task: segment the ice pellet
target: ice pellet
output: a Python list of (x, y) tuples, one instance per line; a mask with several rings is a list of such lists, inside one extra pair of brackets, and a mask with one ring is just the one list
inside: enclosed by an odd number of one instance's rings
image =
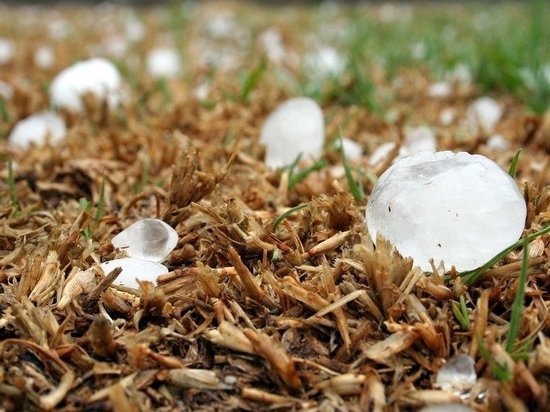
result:
[(156, 262), (162, 262), (178, 244), (178, 235), (176, 231), (164, 222), (158, 219), (147, 218), (137, 221), (112, 238), (111, 242), (115, 247), (125, 251), (129, 257)]
[(318, 159), (321, 155), (325, 139), (323, 114), (321, 109), (315, 101), (306, 97), (291, 98), (280, 105), (271, 113), (262, 127), (260, 140), (266, 147), (266, 155), (265, 162), (268, 167), (274, 169), (289, 165), (301, 154), (303, 159), (309, 158)]
[(463, 152), (455, 154), (449, 151), (435, 152), (422, 152), (400, 160), (383, 173), (369, 199), (366, 214), (368, 230), (373, 242), (379, 233), (392, 242), (402, 255), (412, 257), (416, 265), (427, 271), (432, 270), (429, 260), (433, 258), (436, 265), (443, 260), (448, 270), (453, 265), (460, 271), (475, 269), (516, 241), (522, 234), (526, 216), (526, 204), (514, 180), (493, 161), (481, 155), (472, 155)]
[(168, 269), (163, 265), (155, 262), (133, 258), (122, 258), (101, 263), (100, 266), (106, 275), (119, 266), (122, 270), (122, 271), (115, 280), (113, 284), (132, 288), (139, 289), (139, 285), (137, 281), (149, 281), (155, 284), (158, 276), (168, 272)]

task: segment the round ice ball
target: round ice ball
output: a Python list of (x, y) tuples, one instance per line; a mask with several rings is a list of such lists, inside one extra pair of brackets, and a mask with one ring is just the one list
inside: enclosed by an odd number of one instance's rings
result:
[(38, 146), (43, 145), (48, 137), (51, 144), (56, 144), (63, 140), (66, 134), (66, 127), (62, 118), (53, 112), (43, 111), (34, 114), (18, 122), (12, 130), (9, 136), (9, 145), (14, 148), (25, 149), (33, 144)]
[(112, 238), (111, 243), (117, 248), (126, 251), (127, 255), (134, 258), (157, 262), (163, 261), (177, 245), (178, 241), (178, 234), (173, 228), (159, 219), (145, 218), (134, 223)]
[(106, 59), (100, 58), (93, 58), (88, 60), (78, 62), (60, 72), (53, 80), (50, 89), (50, 95), (51, 103), (56, 107), (62, 107), (74, 112), (82, 112), (83, 108), (82, 95), (89, 93), (93, 94), (97, 99), (106, 100), (110, 107), (114, 107), (122, 101), (121, 77), (115, 65)]
[(379, 233), (393, 243), (402, 256), (411, 256), (416, 264), (426, 271), (431, 270), (430, 259), (434, 259), (436, 265), (442, 260), (448, 269), (453, 266), (460, 271), (475, 269), (512, 244), (521, 236), (526, 219), (526, 204), (514, 180), (493, 161), (483, 156), (445, 151), (441, 152), (421, 152), (398, 161), (381, 176), (368, 202), (366, 216), (369, 234), (374, 242)]
[(263, 126), (261, 132), (260, 140), (266, 147), (266, 157), (265, 162), (268, 167), (273, 169), (289, 165), (301, 154), (303, 158), (311, 157), (315, 159), (319, 158), (322, 152), (325, 138), (323, 113), (318, 104), (312, 99), (305, 97), (296, 97), (288, 100), (279, 105), (269, 116)]

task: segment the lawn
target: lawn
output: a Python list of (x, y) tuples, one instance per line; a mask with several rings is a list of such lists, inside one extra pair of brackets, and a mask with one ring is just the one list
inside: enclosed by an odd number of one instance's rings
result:
[[(336, 2), (296, 6), (221, 1), (172, 3), (134, 8), (114, 5), (0, 6), (0, 410), (288, 410), (425, 411), (546, 410), (550, 407), (550, 321), (550, 6), (544, 2), (360, 4), (342, 5)], [(478, 268), (463, 269), (434, 260), (426, 271), (382, 237), (373, 244), (365, 219), (367, 204), (383, 173), (400, 158), (418, 152), (418, 145), (485, 156), (497, 163), (524, 200), (526, 217), (522, 232)], [(320, 106), (322, 147), (316, 156), (294, 155), (282, 167), (269, 166), (271, 145), (264, 140), (269, 116), (283, 102), (303, 95)], [(176, 231), (177, 243), (153, 264), (166, 273), (146, 276), (152, 262), (143, 263), (125, 284), (119, 270), (103, 270), (105, 262), (132, 255), (113, 238), (134, 223), (147, 218), (160, 219)], [(310, 118), (298, 110), (274, 128), (274, 145), (310, 125)], [(60, 72), (91, 57), (103, 57), (102, 63), (60, 80)], [(32, 126), (21, 121), (44, 111)], [(486, 214), (484, 205), (472, 203), (468, 208)], [(462, 182), (456, 190), (470, 190), (471, 182)], [(105, 83), (82, 89), (103, 76)]]

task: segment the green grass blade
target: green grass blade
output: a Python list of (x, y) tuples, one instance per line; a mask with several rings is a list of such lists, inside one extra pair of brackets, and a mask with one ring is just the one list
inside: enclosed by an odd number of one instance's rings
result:
[(100, 191), (100, 196), (97, 205), (96, 212), (94, 217), (94, 221), (97, 225), (104, 212), (105, 200), (105, 177), (103, 177), (103, 178)]
[(464, 278), (464, 283), (469, 286), (473, 284), (479, 280), (490, 268), (500, 261), (505, 257), (512, 251), (522, 246), (524, 241), (530, 242), (543, 235), (550, 232), (550, 224), (541, 230), (534, 233), (524, 238), (519, 240), (515, 243), (510, 246), (499, 253), (485, 264), (474, 270), (462, 272), (458, 275)]
[(524, 241), (521, 271), (519, 279), (517, 292), (513, 303), (508, 336), (506, 343), (506, 350), (508, 353), (512, 353), (515, 346), (524, 303), (525, 291), (527, 281), (528, 259), (528, 251), (529, 243), (525, 237)]
[(305, 204), (301, 204), (299, 205), (294, 207), (288, 210), (282, 214), (278, 217), (277, 218), (274, 223), (274, 232), (275, 232), (280, 224), (287, 218), (291, 215), (302, 209), (306, 208), (309, 205)]
[(315, 171), (319, 171), (328, 166), (328, 162), (324, 159), (320, 159), (313, 164), (307, 167), (296, 172), (294, 170), (296, 165), (292, 166), (290, 170), (289, 177), (289, 183), (288, 185), (290, 190), (293, 190), (297, 184), (304, 180), (308, 175)]
[(246, 76), (243, 83), (239, 99), (243, 103), (248, 101), (250, 93), (256, 88), (267, 69), (267, 61), (264, 56), (258, 65), (250, 72)]
[(344, 168), (347, 181), (350, 191), (356, 201), (360, 202), (364, 200), (365, 196), (364, 191), (362, 185), (358, 184), (355, 180), (352, 175), (352, 171), (344, 151), (342, 138), (339, 136), (340, 142), (339, 149), (342, 159), (343, 166)]
[(6, 107), (4, 99), (1, 96), (0, 99), (0, 115), (3, 121), (7, 123), (8, 122), (10, 121), (10, 116), (8, 111)]
[(512, 178), (516, 178), (516, 174), (517, 164), (521, 153), (521, 149), (516, 152), (512, 159), (508, 173)]

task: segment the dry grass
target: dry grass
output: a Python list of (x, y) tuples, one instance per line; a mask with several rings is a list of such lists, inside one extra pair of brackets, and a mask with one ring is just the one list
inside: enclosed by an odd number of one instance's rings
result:
[[(549, 319), (550, 293), (550, 235), (531, 242), (525, 307), (519, 331), (519, 343), (526, 343), (527, 358), (507, 354), (503, 348), (521, 266), (521, 253), (514, 252), (477, 283), (467, 288), (453, 272), (447, 284), (438, 273), (422, 273), (382, 240), (375, 250), (364, 225), (365, 203), (354, 202), (344, 176), (336, 178), (327, 170), (313, 173), (290, 192), (287, 172), (270, 172), (262, 162), (262, 149), (258, 144), (259, 128), (268, 112), (290, 94), (268, 70), (246, 104), (227, 96), (239, 95), (235, 72), (214, 74), (209, 104), (200, 103), (190, 92), (205, 76), (204, 70), (190, 63), (187, 80), (169, 82), (169, 101), (138, 68), (127, 105), (113, 112), (90, 100), (85, 117), (65, 114), (69, 127), (67, 140), (58, 147), (34, 148), (24, 153), (11, 151), (4, 140), (0, 144), (0, 368), (0, 410), (160, 410), (409, 410), (426, 404), (464, 402), (476, 410), (544, 410), (549, 407), (550, 360)], [(506, 112), (498, 130), (512, 144), (509, 150), (493, 154), (485, 147), (486, 134), (462, 134), (459, 124), (437, 128), (439, 148), (488, 154), (506, 169), (517, 148), (522, 148), (517, 180), (522, 185), (528, 205), (527, 234), (541, 229), (550, 219), (550, 117), (526, 114), (521, 103), (506, 94), (498, 97)], [(406, 70), (400, 73), (405, 88), (380, 78), (379, 86), (397, 96), (388, 108), (398, 115), (394, 123), (360, 106), (324, 105), (329, 136), (341, 131), (361, 143), (369, 154), (383, 141), (401, 141), (405, 124), (438, 124), (438, 114), (443, 107), (454, 107), (460, 118), (477, 91), (471, 86), (458, 86), (447, 100), (428, 99), (424, 91), (430, 79), (420, 71)], [(110, 244), (111, 237), (138, 218), (160, 217), (176, 229), (181, 240), (166, 262), (171, 272), (158, 278), (158, 288), (144, 281), (139, 292), (111, 286), (118, 273), (103, 274), (97, 264), (120, 255)], [(15, 85), (15, 97), (5, 104), (11, 120), (0, 124), (0, 131), (8, 132), (17, 120), (47, 106), (47, 93), (40, 87), (84, 50), (77, 46), (96, 43), (103, 32), (93, 22), (94, 12), (77, 37), (54, 42), (59, 57), (51, 71), (41, 71), (28, 62), (43, 27), (24, 33), (16, 23), (1, 25), (0, 34), (16, 34), (17, 60), (1, 68), (0, 79)], [(441, 363), (457, 352), (474, 356), (479, 380), (466, 401), (432, 386)], [(471, 322), (464, 331), (450, 308), (464, 295)], [(15, 192), (19, 211), (10, 200), (6, 159), (15, 161)], [(274, 231), (273, 222), (288, 208), (304, 203), (309, 206), (289, 216)], [(147, 16), (147, 28), (159, 38), (159, 9)], [(390, 163), (372, 168), (365, 157), (358, 165), (376, 176)], [(497, 380), (494, 364), (508, 367), (509, 380)], [(25, 12), (3, 9), (0, 23)], [(199, 24), (190, 28), (189, 44), (200, 37)], [(148, 37), (135, 53), (139, 57), (154, 41)], [(339, 165), (339, 155), (327, 153), (330, 164)], [(104, 184), (103, 213), (96, 213)], [(61, 15), (70, 17), (83, 11), (67, 10)], [(370, 193), (372, 182), (364, 180), (365, 193)], [(81, 198), (91, 203), (89, 208), (82, 207)]]

